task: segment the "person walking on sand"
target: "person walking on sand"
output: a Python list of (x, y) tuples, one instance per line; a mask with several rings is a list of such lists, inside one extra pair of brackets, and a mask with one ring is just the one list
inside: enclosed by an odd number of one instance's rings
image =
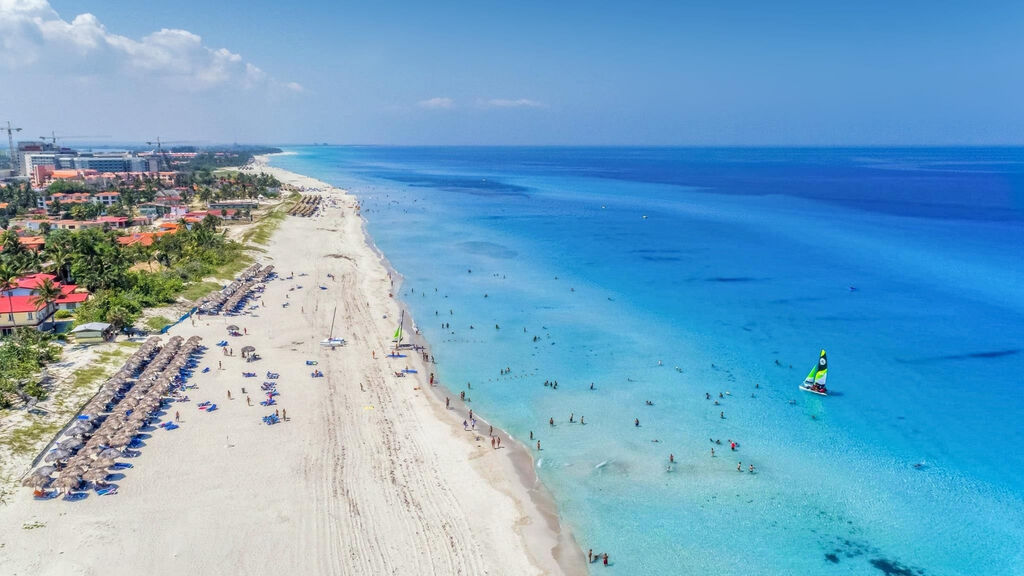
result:
[(227, 390), (227, 396), (228, 400), (230, 400), (232, 399), (230, 390)]
[(489, 436), (492, 436), (493, 438), (493, 425), (489, 425)]
[(500, 448), (501, 441), (501, 437), (497, 435), (496, 440), (496, 447), (499, 448)]
[(470, 420), (473, 420), (473, 411), (471, 408), (469, 411), (469, 416)]
[(221, 370), (223, 369), (222, 365), (222, 361), (218, 361), (218, 369)]
[(252, 406), (251, 399), (249, 396), (246, 396), (247, 405), (250, 406)]
[(286, 409), (282, 409), (282, 420), (284, 421), (288, 421)]
[(448, 397), (446, 397), (446, 409), (450, 409), (450, 398)]
[(275, 409), (275, 416), (280, 417), (280, 413), (278, 409)]
[(180, 414), (177, 410), (175, 413), (175, 422), (179, 422), (180, 420)]
[(372, 350), (372, 358), (375, 359), (375, 350)]
[(495, 439), (492, 435), (491, 440), (492, 450), (496, 448), (495, 441)]

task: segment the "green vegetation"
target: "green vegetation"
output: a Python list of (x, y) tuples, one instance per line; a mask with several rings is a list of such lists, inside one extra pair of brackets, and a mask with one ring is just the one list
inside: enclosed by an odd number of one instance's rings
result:
[(41, 399), (46, 395), (40, 383), (39, 374), (41, 368), (47, 363), (57, 360), (61, 354), (61, 348), (51, 343), (52, 335), (27, 328), (20, 328), (11, 336), (0, 342), (0, 408), (10, 407), (16, 399), (27, 400), (31, 398)]
[(152, 331), (159, 331), (164, 327), (168, 325), (173, 323), (173, 321), (163, 316), (154, 316), (146, 319), (144, 323), (146, 327)]
[(214, 282), (204, 281), (191, 284), (182, 291), (181, 296), (187, 300), (194, 301), (215, 291), (221, 289), (221, 285)]
[(281, 149), (277, 148), (260, 146), (234, 146), (225, 150), (221, 149), (199, 150), (193, 149), (181, 151), (197, 152), (197, 155), (184, 166), (177, 169), (193, 171), (203, 170), (210, 171), (220, 168), (231, 167), (239, 167), (245, 165), (256, 155), (280, 153)]
[(279, 206), (272, 210), (257, 224), (243, 234), (242, 239), (244, 243), (254, 243), (264, 245), (268, 243), (273, 234), (285, 218), (287, 212)]
[(262, 173), (258, 174), (253, 174), (236, 171), (200, 169), (183, 178), (185, 185), (196, 191), (197, 198), (204, 202), (234, 199), (254, 199), (261, 196), (268, 197), (278, 197), (281, 183), (271, 175)]
[(58, 421), (46, 422), (39, 416), (30, 416), (30, 424), (11, 430), (7, 434), (0, 438), (0, 443), (15, 455), (29, 454), (33, 451), (41, 440), (53, 436), (63, 425)]

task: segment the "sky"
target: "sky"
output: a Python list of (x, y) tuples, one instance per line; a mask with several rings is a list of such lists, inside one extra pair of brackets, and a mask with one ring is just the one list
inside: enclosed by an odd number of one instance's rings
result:
[(301, 143), (426, 145), (1024, 145), (1024, 2), (878, 1), (619, 1), (350, 1), (180, 0), (157, 3), (122, 0), (0, 0), (0, 121), (12, 120), (26, 140), (54, 132), (68, 141), (184, 141), (198, 143)]

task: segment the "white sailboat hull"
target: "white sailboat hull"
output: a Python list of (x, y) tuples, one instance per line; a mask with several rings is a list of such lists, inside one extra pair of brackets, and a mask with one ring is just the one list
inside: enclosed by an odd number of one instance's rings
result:
[(826, 391), (822, 391), (816, 390), (806, 384), (802, 384), (798, 387), (803, 391), (822, 396), (826, 396), (828, 395)]

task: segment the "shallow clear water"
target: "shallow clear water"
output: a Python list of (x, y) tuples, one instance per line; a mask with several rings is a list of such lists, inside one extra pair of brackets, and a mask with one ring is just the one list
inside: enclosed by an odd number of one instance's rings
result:
[[(445, 148), (309, 147), (274, 158), (272, 163), (349, 189), (361, 199), (370, 234), (405, 279), (401, 294), (435, 351), (439, 378), (456, 395), (466, 389), (475, 410), (533, 447), (530, 431), (543, 443), (535, 463), (583, 547), (610, 552), (613, 574), (1020, 574), (1024, 563), (1024, 428), (1018, 420), (1024, 413), (1024, 149), (839, 149)], [(796, 390), (823, 347), (829, 352), (831, 398), (820, 398)], [(557, 391), (542, 384), (557, 379)]]

